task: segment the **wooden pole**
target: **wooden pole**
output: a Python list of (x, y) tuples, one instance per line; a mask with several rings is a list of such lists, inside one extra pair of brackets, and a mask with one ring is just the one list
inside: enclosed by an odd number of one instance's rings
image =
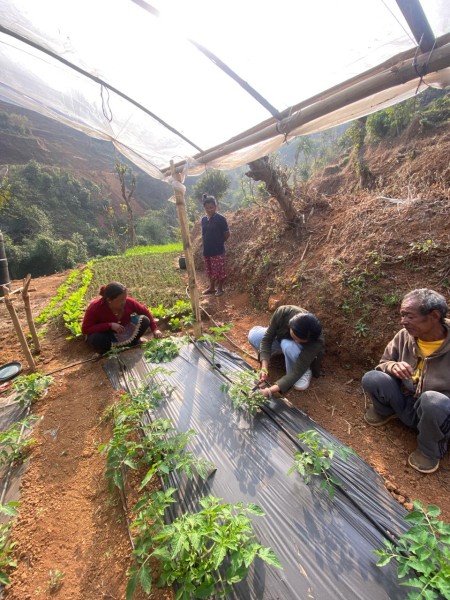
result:
[(198, 338), (201, 334), (201, 319), (199, 293), (196, 281), (196, 277), (193, 253), (190, 237), (188, 223), (184, 192), (184, 187), (182, 184), (182, 177), (180, 173), (176, 173), (173, 160), (170, 162), (173, 179), (181, 185), (174, 184), (173, 187), (176, 200), (176, 205), (178, 217), (180, 225), (188, 275), (188, 281), (189, 291), (194, 317), (193, 329), (194, 331), (194, 338)]
[(308, 248), (309, 247), (312, 236), (312, 234), (310, 235), (305, 248), (301, 256), (300, 261), (304, 261), (303, 260), (307, 252)]
[(40, 352), (40, 343), (34, 322), (30, 304), (30, 299), (28, 291), (29, 285), (31, 281), (31, 274), (28, 274), (26, 278), (24, 279), (23, 284), (22, 297), (24, 302), (27, 320), (31, 335), (33, 340), (34, 348), (35, 352), (38, 353)]
[(36, 366), (33, 358), (30, 351), (25, 337), (22, 330), (18, 317), (11, 300), (9, 296), (9, 290), (7, 286), (3, 285), (4, 298), (5, 304), (7, 308), (14, 326), (17, 335), (26, 359), (28, 363), (29, 367), (32, 372), (36, 371)]
[[(368, 98), (376, 94), (409, 82), (420, 82), (420, 70), (426, 70), (427, 75), (446, 69), (450, 66), (450, 45), (446, 34), (440, 37), (444, 40), (444, 45), (434, 49), (430, 56), (419, 55), (416, 62), (410, 58), (394, 64), (391, 59), (384, 70), (369, 77), (365, 74), (361, 75), (335, 87), (335, 94), (327, 91), (315, 96), (316, 100), (309, 99), (286, 111), (286, 116), (280, 120), (271, 119), (218, 146), (197, 154), (192, 158), (201, 164), (205, 165), (228, 155), (258, 143), (277, 137), (284, 138), (288, 135), (299, 135), (295, 129), (349, 105)], [(183, 160), (175, 165), (176, 169), (181, 169), (187, 161)], [(351, 118), (355, 119), (362, 115), (360, 111)], [(167, 174), (169, 169), (162, 169), (163, 174)]]

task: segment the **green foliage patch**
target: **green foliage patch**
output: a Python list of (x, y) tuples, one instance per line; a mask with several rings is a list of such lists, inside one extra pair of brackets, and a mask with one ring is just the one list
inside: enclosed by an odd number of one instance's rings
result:
[(186, 337), (179, 338), (169, 337), (167, 338), (153, 338), (147, 342), (144, 346), (145, 351), (144, 356), (147, 361), (153, 363), (160, 363), (169, 362), (178, 356), (181, 346), (188, 342)]
[(6, 522), (0, 524), (0, 584), (6, 585), (10, 585), (9, 572), (18, 565), (17, 564), (12, 555), (15, 543), (10, 541), (10, 535), (13, 523), (11, 519), (16, 516), (17, 510), (18, 502), (10, 502), (0, 506), (0, 513), (10, 519)]
[(418, 589), (408, 593), (407, 600), (437, 600), (441, 598), (450, 599), (450, 525), (438, 519), (441, 511), (437, 506), (431, 504), (425, 509), (420, 501), (413, 502), (414, 510), (404, 518), (411, 525), (407, 532), (401, 535), (396, 546), (388, 540), (383, 541), (386, 547), (373, 551), (380, 557), (376, 565), (382, 567), (389, 563), (391, 559), (396, 559), (398, 566), (398, 577), (402, 579), (408, 577), (401, 585), (410, 586)]
[(177, 254), (168, 252), (153, 253), (147, 252), (143, 254), (136, 254), (129, 256), (119, 256), (100, 259), (93, 262), (93, 276), (86, 294), (86, 300), (89, 301), (97, 296), (101, 286), (112, 281), (118, 281), (127, 286), (128, 294), (146, 306), (157, 306), (161, 304), (165, 306), (173, 306), (174, 302), (185, 299), (185, 285), (183, 277), (176, 265)]
[(227, 393), (235, 409), (244, 408), (254, 415), (260, 407), (268, 403), (269, 399), (264, 396), (259, 389), (255, 389), (257, 382), (258, 382), (254, 371), (240, 371), (226, 374), (235, 380), (231, 383), (223, 384), (220, 389)]
[(216, 356), (216, 343), (225, 339), (225, 334), (232, 328), (232, 324), (225, 324), (221, 326), (213, 326), (209, 327), (209, 332), (198, 338), (199, 341), (206, 341), (210, 344), (212, 353), (212, 358), (211, 358), (213, 369), (217, 369)]
[(349, 448), (343, 447), (339, 447), (334, 444), (322, 441), (320, 435), (315, 430), (309, 430), (302, 433), (298, 434), (299, 441), (308, 446), (309, 451), (294, 451), (294, 465), (288, 470), (288, 475), (292, 474), (294, 471), (298, 471), (303, 478), (306, 484), (310, 483), (312, 475), (321, 476), (320, 487), (328, 492), (331, 499), (335, 494), (335, 485), (341, 485), (340, 480), (333, 476), (330, 472), (334, 455), (337, 453), (345, 460), (355, 452)]
[(15, 398), (21, 407), (26, 407), (38, 399), (54, 380), (52, 376), (43, 375), (37, 372), (26, 375), (21, 375), (16, 378), (13, 383), (13, 388), (17, 394)]
[[(136, 561), (129, 573), (130, 578), (127, 590), (127, 600), (131, 600), (139, 582), (147, 594), (151, 592), (152, 574), (147, 561), (150, 555), (158, 558), (161, 563), (161, 570), (158, 585), (177, 585), (176, 600), (189, 600), (193, 598), (225, 597), (229, 596), (232, 586), (245, 578), (253, 561), (257, 557), (278, 568), (282, 568), (280, 561), (272, 549), (259, 544), (254, 534), (250, 515), (263, 516), (264, 512), (256, 504), (238, 504), (221, 503), (221, 499), (209, 495), (199, 500), (201, 508), (197, 513), (189, 512), (179, 517), (169, 524), (164, 525), (161, 517), (142, 519), (143, 504), (138, 505), (139, 516), (132, 525), (137, 529), (134, 554)], [(168, 496), (161, 498), (159, 502), (161, 509), (168, 505), (175, 490), (171, 489)], [(147, 556), (148, 548), (155, 547), (151, 554)]]
[(143, 254), (132, 253), (128, 256), (115, 256), (89, 261), (84, 269), (72, 271), (65, 282), (59, 287), (57, 293), (36, 320), (37, 323), (56, 322), (61, 318), (70, 333), (69, 339), (81, 335), (81, 324), (85, 309), (90, 301), (97, 296), (101, 286), (112, 281), (119, 281), (127, 286), (129, 294), (145, 306), (156, 306), (154, 316), (178, 318), (183, 315), (191, 314), (191, 304), (185, 301), (184, 280), (175, 264), (176, 255), (173, 251), (174, 245), (153, 247), (154, 252), (147, 246)]
[(16, 422), (6, 429), (0, 432), (0, 467), (12, 463), (22, 462), (30, 448), (34, 445), (35, 440), (24, 435), (25, 429), (29, 429), (39, 417), (31, 416)]

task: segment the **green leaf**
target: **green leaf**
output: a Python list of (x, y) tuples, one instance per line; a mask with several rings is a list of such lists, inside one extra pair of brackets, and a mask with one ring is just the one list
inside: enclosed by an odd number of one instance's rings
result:
[(258, 556), (263, 560), (269, 564), (281, 569), (284, 569), (278, 557), (272, 549), (267, 547), (261, 547), (258, 551)]
[(136, 572), (129, 578), (126, 589), (126, 600), (131, 600), (134, 596), (136, 589), (138, 581), (138, 573)]
[(426, 514), (431, 517), (437, 517), (440, 515), (441, 511), (441, 510), (438, 506), (434, 505), (429, 505), (426, 510)]
[(407, 560), (405, 559), (399, 563), (398, 570), (398, 577), (401, 578), (405, 577), (409, 572), (410, 571), (410, 567)]
[(390, 561), (392, 557), (393, 556), (384, 556), (377, 561), (376, 566), (381, 567), (382, 567), (388, 564)]
[(147, 473), (140, 485), (139, 488), (141, 490), (147, 485), (152, 478), (155, 472), (154, 468), (152, 467)]
[(237, 583), (242, 580), (246, 577), (248, 572), (248, 568), (243, 565), (238, 568), (233, 570), (234, 571), (229, 570), (227, 571), (226, 576), (227, 583), (232, 584)]
[(260, 516), (264, 516), (265, 514), (261, 507), (255, 504), (251, 503), (247, 505), (247, 510), (252, 514), (254, 514)]
[(206, 598), (213, 595), (215, 586), (213, 581), (213, 583), (204, 583), (201, 585), (195, 588), (195, 597), (198, 598)]
[(17, 507), (19, 503), (17, 502), (9, 502), (9, 503), (1, 505), (0, 506), (0, 512), (3, 514), (10, 516), (16, 516), (17, 514)]
[(0, 583), (5, 584), (3, 585), (8, 585), (10, 584), (10, 580), (7, 574), (4, 572), (0, 570)]
[(151, 574), (147, 566), (148, 565), (142, 565), (139, 572), (139, 581), (143, 589), (146, 594), (149, 594), (151, 590), (151, 586), (152, 582)]

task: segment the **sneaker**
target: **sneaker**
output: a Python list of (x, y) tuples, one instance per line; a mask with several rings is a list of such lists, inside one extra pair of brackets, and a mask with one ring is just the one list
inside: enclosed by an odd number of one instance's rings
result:
[(415, 448), (417, 449), (409, 455), (408, 459), (408, 463), (412, 468), (421, 473), (427, 474), (435, 472), (439, 467), (440, 459), (431, 458), (423, 454), (419, 448)]
[(364, 416), (364, 420), (370, 425), (374, 427), (378, 427), (383, 425), (394, 419), (398, 419), (398, 415), (396, 413), (386, 416), (382, 416), (377, 413), (372, 405), (366, 412)]
[(301, 390), (301, 391), (305, 390), (309, 387), (311, 380), (312, 376), (312, 372), (309, 368), (303, 375), (292, 387), (296, 390)]

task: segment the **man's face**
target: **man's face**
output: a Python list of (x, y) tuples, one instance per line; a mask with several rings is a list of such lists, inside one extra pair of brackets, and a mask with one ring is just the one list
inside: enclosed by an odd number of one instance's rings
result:
[(204, 209), (208, 218), (210, 218), (215, 214), (217, 206), (213, 203), (207, 203), (204, 205)]
[(436, 328), (439, 316), (435, 314), (438, 311), (433, 311), (425, 316), (421, 314), (418, 307), (419, 303), (417, 299), (410, 299), (402, 302), (400, 310), (401, 323), (408, 333), (414, 337), (423, 339)]

